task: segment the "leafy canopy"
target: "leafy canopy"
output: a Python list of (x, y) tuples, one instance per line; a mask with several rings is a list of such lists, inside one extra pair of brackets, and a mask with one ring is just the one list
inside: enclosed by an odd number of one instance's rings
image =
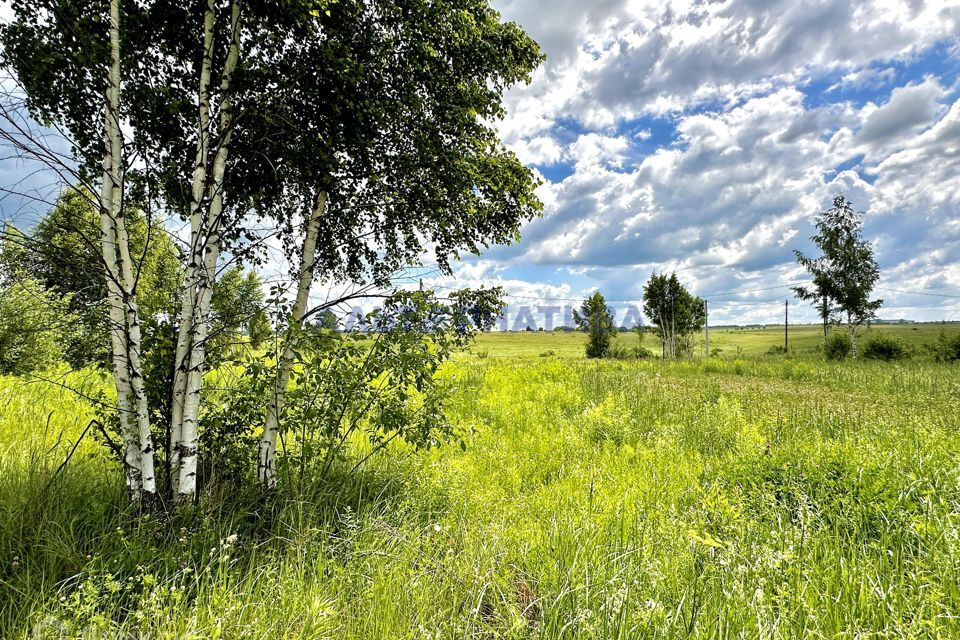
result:
[[(216, 122), (218, 106), (229, 96), (235, 112), (224, 191), (226, 209), (221, 230), (224, 248), (236, 253), (264, 227), (283, 230), (288, 254), (297, 253), (297, 224), (312, 207), (319, 190), (329, 192), (328, 206), (321, 225), (317, 272), (332, 278), (383, 281), (399, 267), (416, 260), (429, 247), (443, 270), (460, 254), (516, 239), (520, 224), (540, 211), (533, 175), (498, 139), (494, 122), (503, 115), (502, 96), (508, 86), (528, 79), (542, 58), (537, 45), (516, 24), (502, 21), (486, 0), (445, 0), (429, 3), (406, 0), (313, 2), (244, 1), (238, 66), (227, 96), (217, 83), (227, 48), (229, 1), (217, 0), (211, 97)], [(200, 5), (174, 0), (141, 3), (123, 1), (121, 28), (122, 117), (131, 148), (144, 162), (128, 169), (128, 183), (154, 186), (171, 212), (187, 214), (197, 141), (197, 88), (202, 34)], [(0, 29), (3, 57), (25, 87), (32, 115), (65, 128), (76, 142), (75, 151), (87, 176), (96, 176), (102, 159), (101, 115), (107, 54), (106, 0), (13, 0), (14, 19)], [(249, 224), (255, 217), (270, 224)]]

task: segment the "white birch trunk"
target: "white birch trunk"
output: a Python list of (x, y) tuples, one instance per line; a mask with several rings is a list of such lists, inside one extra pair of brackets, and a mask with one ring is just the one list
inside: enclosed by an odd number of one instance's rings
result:
[[(156, 485), (153, 442), (150, 424), (148, 399), (146, 393), (141, 356), (142, 350), (142, 339), (138, 305), (136, 297), (135, 282), (123, 212), (119, 211), (115, 217), (122, 283), (124, 291), (123, 300), (127, 331), (127, 354), (130, 380), (131, 402), (138, 436), (141, 485), (144, 496), (150, 498), (156, 494)], [(119, 185), (115, 184), (115, 203), (120, 202)], [(115, 137), (119, 148), (119, 136)]]
[(113, 162), (105, 153), (103, 184), (101, 188), (101, 251), (105, 267), (108, 293), (108, 319), (114, 381), (117, 396), (118, 414), (124, 449), (124, 467), (126, 486), (132, 500), (139, 500), (141, 490), (139, 444), (134, 424), (134, 413), (131, 401), (131, 389), (128, 369), (126, 331), (121, 289), (119, 283), (120, 275), (117, 266), (116, 238), (115, 227), (111, 218), (113, 183), (111, 176), (112, 170), (107, 168)]
[(120, 54), (119, 49), (119, 0), (111, 0), (109, 33), (111, 57), (104, 113), (104, 153), (100, 203), (101, 249), (108, 293), (108, 320), (121, 435), (123, 439), (125, 479), (130, 498), (135, 501), (141, 499), (143, 490), (142, 458), (130, 377), (127, 318), (124, 299), (125, 291), (123, 273), (119, 263), (118, 247), (120, 240), (117, 223), (122, 202), (122, 189), (120, 181), (120, 167), (122, 150), (119, 125)]
[(192, 196), (190, 206), (191, 239), (190, 256), (185, 275), (184, 292), (175, 358), (171, 426), (171, 479), (174, 493), (178, 493), (184, 407), (187, 390), (188, 372), (196, 325), (195, 316), (197, 278), (202, 267), (203, 254), (201, 236), (202, 218), (201, 209), (206, 188), (208, 155), (210, 143), (210, 100), (209, 89), (213, 54), (215, 17), (214, 0), (208, 0), (204, 15), (204, 47), (199, 83), (198, 134), (196, 156), (192, 182)]
[(121, 285), (123, 292), (122, 300), (127, 332), (127, 360), (133, 414), (130, 421), (135, 421), (139, 450), (139, 471), (142, 495), (151, 496), (156, 495), (156, 487), (152, 438), (150, 427), (148, 401), (145, 389), (141, 356), (142, 340), (138, 307), (128, 238), (122, 208), (122, 144), (119, 123), (120, 50), (119, 41), (119, 2), (115, 0), (111, 3), (111, 30), (110, 34), (112, 61), (110, 87), (111, 91), (110, 106), (111, 115), (106, 122), (112, 157), (112, 186), (113, 190), (111, 215), (115, 228), (115, 239), (119, 250)]
[(231, 42), (221, 79), (220, 92), (221, 98), (220, 102), (219, 143), (211, 171), (211, 178), (207, 194), (209, 204), (203, 227), (203, 241), (198, 248), (203, 254), (203, 264), (197, 280), (197, 290), (195, 307), (193, 311), (193, 341), (189, 351), (190, 364), (186, 374), (186, 393), (184, 397), (181, 427), (181, 453), (177, 495), (180, 500), (191, 499), (196, 495), (198, 418), (205, 359), (205, 343), (209, 334), (212, 291), (220, 248), (219, 228), (222, 223), (224, 177), (233, 125), (232, 101), (230, 95), (232, 77), (237, 65), (239, 53), (241, 1), (235, 0), (231, 5)]
[(307, 221), (302, 253), (296, 296), (286, 332), (284, 350), (279, 362), (277, 375), (267, 413), (265, 425), (258, 448), (257, 477), (263, 487), (272, 488), (276, 483), (276, 442), (280, 427), (280, 416), (283, 410), (285, 396), (294, 358), (294, 339), (302, 328), (302, 323), (315, 273), (316, 251), (320, 221), (326, 209), (327, 195), (325, 191), (321, 191), (318, 196), (314, 210)]

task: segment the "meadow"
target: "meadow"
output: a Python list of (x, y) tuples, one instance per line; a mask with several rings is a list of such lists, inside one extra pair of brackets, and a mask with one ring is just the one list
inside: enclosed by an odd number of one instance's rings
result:
[[(792, 328), (795, 351), (789, 356), (766, 353), (783, 338), (781, 328), (711, 330), (711, 347), (722, 348), (721, 357), (674, 362), (656, 360), (588, 361), (582, 357), (583, 335), (556, 333), (485, 335), (445, 371), (457, 391), (449, 412), (466, 444), (416, 452), (397, 445), (351, 475), (335, 473), (322, 482), (300, 482), (270, 497), (209, 492), (191, 517), (130, 516), (114, 464), (86, 427), (93, 412), (88, 401), (53, 385), (0, 378), (0, 637), (287, 638), (937, 638), (960, 637), (960, 379), (956, 365), (935, 364), (921, 354), (902, 362), (825, 362), (816, 352), (819, 327)], [(871, 331), (895, 331), (915, 347), (935, 338), (939, 326), (899, 325)], [(92, 396), (108, 382), (83, 372), (67, 374), (67, 382)]]
[[(472, 349), (475, 354), (487, 354), (502, 357), (532, 357), (549, 355), (577, 358), (583, 357), (586, 335), (579, 332), (550, 331), (546, 332), (481, 333)], [(772, 348), (784, 345), (784, 326), (771, 324), (758, 327), (719, 326), (710, 328), (709, 335), (711, 353), (719, 350), (719, 355), (726, 358), (765, 356)], [(874, 325), (859, 332), (861, 344), (877, 335), (887, 335), (897, 339), (915, 351), (917, 355), (923, 355), (924, 345), (934, 342), (942, 329), (949, 335), (960, 333), (960, 323), (914, 323)], [(804, 324), (789, 326), (789, 349), (794, 356), (811, 357), (818, 355), (823, 341), (822, 326)], [(638, 345), (636, 333), (622, 332), (617, 337), (617, 342), (625, 347)], [(660, 345), (656, 335), (646, 333), (642, 345), (659, 354)], [(704, 337), (701, 333), (691, 340), (693, 352), (699, 355), (704, 353)]]

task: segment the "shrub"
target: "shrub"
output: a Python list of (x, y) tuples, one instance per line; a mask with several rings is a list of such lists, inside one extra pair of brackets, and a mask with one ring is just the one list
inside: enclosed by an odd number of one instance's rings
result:
[(842, 360), (848, 357), (852, 350), (852, 345), (849, 336), (843, 333), (832, 333), (829, 337), (826, 344), (825, 353), (828, 360)]
[(780, 355), (788, 353), (787, 347), (783, 345), (773, 345), (768, 348), (767, 353), (769, 355)]
[(909, 356), (909, 351), (903, 343), (891, 336), (881, 334), (874, 336), (868, 340), (863, 349), (863, 357), (870, 359), (889, 361), (901, 360)]
[(928, 346), (935, 361), (940, 362), (955, 362), (960, 360), (960, 334), (948, 337), (942, 329), (935, 344)]
[(642, 359), (655, 357), (655, 354), (650, 350), (641, 346), (636, 346), (628, 347), (621, 344), (613, 343), (608, 349), (606, 355), (607, 358), (623, 360)]
[(0, 290), (0, 374), (27, 374), (51, 367), (63, 358), (63, 344), (67, 341), (74, 318), (68, 311), (69, 297), (63, 297), (47, 290), (37, 281), (27, 277), (21, 279)]

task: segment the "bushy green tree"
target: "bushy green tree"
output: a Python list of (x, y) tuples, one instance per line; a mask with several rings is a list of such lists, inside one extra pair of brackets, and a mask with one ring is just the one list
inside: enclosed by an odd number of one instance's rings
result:
[(585, 349), (588, 358), (603, 358), (608, 354), (612, 338), (618, 332), (613, 321), (613, 316), (602, 294), (598, 290), (581, 304), (580, 309), (573, 312), (575, 323), (580, 330), (588, 333), (588, 342)]
[[(35, 280), (44, 288), (68, 301), (67, 310), (76, 322), (63, 347), (66, 359), (74, 367), (106, 362), (109, 356), (106, 308), (107, 288), (100, 248), (100, 222), (94, 197), (85, 188), (71, 188), (62, 194), (48, 213), (27, 233), (8, 226), (3, 233), (3, 249), (0, 255), (3, 271), (20, 273)], [(170, 316), (175, 313), (182, 273), (179, 251), (162, 224), (155, 220), (148, 221), (141, 208), (130, 204), (125, 211), (132, 255), (136, 256), (141, 317), (148, 323), (162, 315)]]
[(262, 308), (258, 308), (251, 317), (247, 326), (247, 331), (252, 349), (260, 349), (273, 334), (273, 328), (266, 310)]
[(23, 277), (0, 288), (0, 374), (29, 374), (49, 368), (62, 361), (64, 345), (74, 324), (74, 319), (68, 311), (70, 300), (46, 289), (37, 281), (28, 277)]
[(706, 321), (706, 308), (704, 300), (689, 293), (674, 273), (668, 276), (664, 274), (653, 274), (644, 287), (644, 312), (652, 324), (652, 331), (662, 339), (663, 357), (674, 357), (690, 351), (690, 341), (693, 334), (702, 330)]
[[(226, 270), (214, 284), (211, 307), (213, 312), (211, 340), (207, 347), (213, 365), (220, 357), (230, 354), (239, 343), (244, 329), (249, 333), (252, 321), (259, 322), (257, 340), (263, 339), (263, 327), (262, 322), (265, 317), (263, 306), (264, 299), (262, 281), (259, 275), (254, 271), (246, 271), (237, 265)], [(267, 326), (269, 332), (269, 320)]]

